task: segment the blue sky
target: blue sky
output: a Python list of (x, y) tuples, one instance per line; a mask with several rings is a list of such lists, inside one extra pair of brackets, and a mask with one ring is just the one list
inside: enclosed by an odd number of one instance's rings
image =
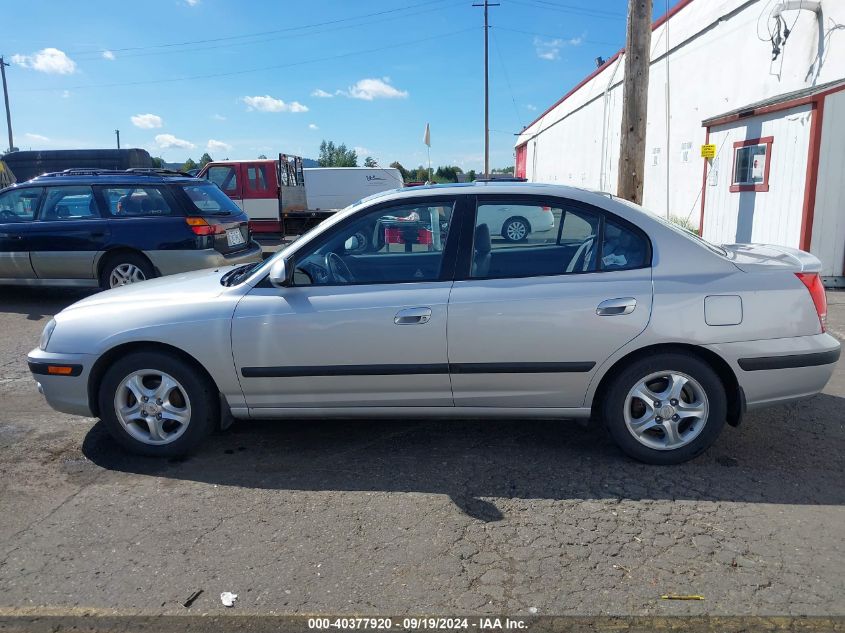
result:
[[(483, 48), (482, 9), (472, 7), (472, 0), (316, 0), (293, 2), (262, 0), (175, 0), (55, 2), (22, 2), (6, 8), (0, 30), (0, 51), (12, 65), (7, 69), (16, 145), (21, 148), (114, 147), (114, 129), (120, 129), (122, 147), (142, 147), (173, 162), (208, 151), (215, 158), (248, 158), (285, 152), (316, 158), (322, 138), (344, 143), (386, 165), (397, 159), (407, 168), (425, 163), (424, 126), (432, 124), (432, 164), (457, 164), (466, 170), (483, 167)], [(499, 0), (500, 6), (491, 8), (491, 167), (513, 165), (513, 135), (595, 68), (596, 56), (610, 57), (624, 44), (626, 0)], [(655, 14), (665, 11), (665, 2), (656, 0)]]

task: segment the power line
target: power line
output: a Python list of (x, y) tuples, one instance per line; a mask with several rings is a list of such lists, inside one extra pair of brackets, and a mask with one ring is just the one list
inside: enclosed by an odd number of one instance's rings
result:
[(498, 55), (505, 79), (508, 88), (511, 96), (513, 105), (517, 120), (518, 123), (521, 118), (512, 87), (510, 82), (503, 55), (498, 44), (498, 40), (494, 35), (493, 39), (494, 47)]
[(539, 37), (543, 37), (553, 39), (558, 39), (562, 38), (566, 41), (578, 40), (585, 43), (609, 46), (619, 46), (618, 42), (613, 43), (578, 37), (567, 37), (559, 34), (555, 35), (528, 31), (506, 27), (496, 26), (495, 29)]
[(546, 0), (508, 0), (512, 3), (535, 9), (545, 9), (574, 15), (604, 19), (614, 19), (625, 20), (627, 15), (620, 13), (614, 13), (598, 10), (576, 7), (549, 2)]
[(73, 51), (66, 54), (70, 55), (80, 55), (92, 53), (101, 54), (107, 51), (114, 53), (138, 50), (145, 50), (176, 47), (181, 46), (225, 41), (277, 34), (335, 24), (398, 12), (429, 5), (442, 3), (449, 0), (428, 0), (428, 1), (412, 5), (382, 11), (304, 25), (295, 26), (272, 30), (256, 32), (246, 34), (198, 40), (166, 43), (154, 45), (101, 49), (93, 51)]
[[(406, 46), (412, 44), (444, 38), (463, 33), (477, 30), (473, 27), (427, 37), (403, 41), (398, 43), (370, 49), (355, 51), (294, 62), (228, 72), (189, 76), (165, 79), (160, 79), (104, 84), (94, 84), (71, 86), (63, 89), (72, 90), (79, 90), (93, 88), (107, 88), (148, 85), (208, 79), (215, 79), (252, 73), (286, 68), (377, 52)], [(22, 91), (35, 92), (43, 92), (56, 90), (55, 86), (50, 88), (34, 88)]]
[[(279, 35), (275, 35), (258, 39), (196, 46), (192, 48), (184, 48), (177, 50), (154, 50), (134, 53), (120, 54), (119, 59), (124, 59), (164, 55), (183, 54), (243, 46), (252, 46), (267, 43), (280, 41)], [(285, 39), (306, 37), (370, 25), (388, 21), (406, 18), (443, 10), (441, 6), (410, 13), (393, 16), (379, 20), (372, 20), (358, 24), (349, 24), (304, 32), (290, 33), (285, 35)], [(90, 57), (84, 57), (77, 54), (75, 57), (82, 60), (99, 58), (102, 53), (98, 51)]]

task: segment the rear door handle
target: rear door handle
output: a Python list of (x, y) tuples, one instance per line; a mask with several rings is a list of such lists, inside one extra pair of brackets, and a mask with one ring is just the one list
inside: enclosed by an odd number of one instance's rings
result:
[(431, 308), (425, 307), (415, 307), (401, 310), (394, 316), (394, 323), (398, 325), (424, 324), (430, 321), (432, 314)]
[(600, 316), (607, 316), (624, 315), (632, 313), (636, 307), (637, 303), (635, 298), (629, 297), (610, 299), (601, 302), (597, 307), (596, 314)]

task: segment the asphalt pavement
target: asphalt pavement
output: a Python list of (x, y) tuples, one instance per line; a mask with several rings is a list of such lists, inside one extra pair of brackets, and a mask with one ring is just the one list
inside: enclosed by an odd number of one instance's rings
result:
[[(656, 467), (636, 463), (621, 455), (601, 428), (530, 420), (424, 421), (420, 420), (239, 422), (211, 438), (195, 456), (182, 460), (156, 460), (124, 455), (96, 420), (57, 414), (45, 404), (26, 368), (25, 355), (52, 314), (84, 295), (70, 290), (0, 289), (0, 630), (15, 616), (257, 614), (485, 614), (603, 616), (743, 615), (832, 617), (845, 614), (845, 360), (823, 393), (809, 400), (749, 414), (740, 429), (728, 428), (707, 454), (682, 466)], [(830, 293), (829, 330), (845, 338), (845, 293)], [(224, 590), (239, 595), (231, 610), (219, 602)], [(666, 594), (698, 594), (703, 600), (664, 600)], [(202, 589), (189, 608), (182, 604)]]

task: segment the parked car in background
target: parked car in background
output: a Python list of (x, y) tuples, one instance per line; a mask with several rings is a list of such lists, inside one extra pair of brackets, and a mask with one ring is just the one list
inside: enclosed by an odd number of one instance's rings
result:
[(147, 169), (122, 171), (74, 170), (49, 174), (0, 190), (0, 284), (86, 286), (108, 289), (178, 272), (261, 261), (261, 246), (252, 240), (246, 215), (215, 186), (205, 181), (166, 171)]
[[(82, 300), (54, 316), (28, 362), (49, 404), (61, 412), (100, 417), (121, 446), (145, 455), (174, 456), (194, 449), (224, 418), (466, 417), (593, 418), (602, 420), (623, 452), (655, 465), (679, 463), (699, 455), (717, 439), (725, 424), (738, 425), (745, 410), (801, 399), (821, 391), (831, 376), (841, 351), (838, 341), (825, 332), (826, 305), (816, 257), (798, 250), (764, 245), (714, 246), (626, 202), (607, 195), (567, 187), (518, 183), (417, 187), (379, 195), (339, 213), (262, 264), (203, 271), (153, 281)], [(538, 208), (550, 208), (556, 228), (517, 244), (493, 240), (487, 214), (505, 207), (524, 218)], [(378, 236), (361, 249), (359, 234)]]

